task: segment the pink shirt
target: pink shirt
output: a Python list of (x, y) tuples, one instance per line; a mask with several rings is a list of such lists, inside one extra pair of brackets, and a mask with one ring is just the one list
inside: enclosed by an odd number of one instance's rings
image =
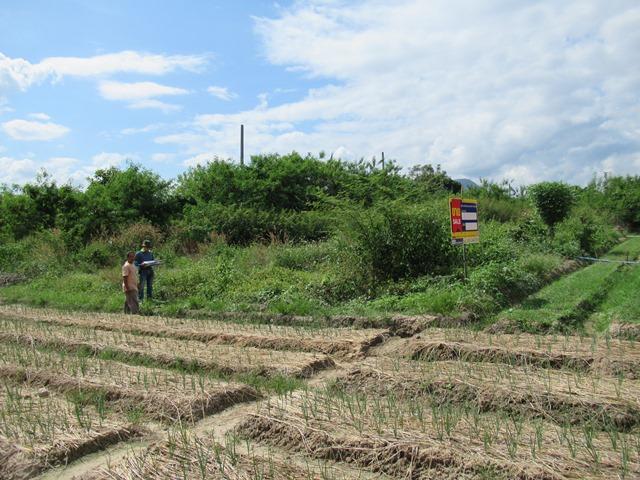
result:
[(137, 270), (133, 263), (125, 262), (122, 268), (123, 284), (123, 291), (132, 290), (138, 291)]

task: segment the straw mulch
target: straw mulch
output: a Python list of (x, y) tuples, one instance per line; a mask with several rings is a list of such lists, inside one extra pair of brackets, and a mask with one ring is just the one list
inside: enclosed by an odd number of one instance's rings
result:
[(568, 371), (546, 370), (495, 364), (478, 364), (454, 361), (421, 362), (379, 357), (368, 359), (336, 380), (335, 387), (348, 392), (357, 392), (401, 398), (424, 398), (437, 405), (446, 404), (469, 405), (481, 411), (505, 412), (509, 414), (548, 419), (559, 423), (590, 424), (602, 429), (630, 430), (640, 424), (640, 381), (600, 377)]
[(313, 458), (332, 459), (400, 478), (451, 478), (555, 479), (574, 478), (588, 479), (635, 478), (640, 474), (634, 435), (619, 433), (615, 449), (607, 433), (585, 430), (581, 427), (559, 426), (540, 420), (529, 422), (492, 414), (477, 414), (461, 409), (457, 410), (444, 407), (431, 408), (418, 400), (395, 401), (322, 392), (303, 392), (277, 402), (269, 402), (237, 427), (236, 432), (253, 440), (303, 453)]
[(313, 330), (306, 330), (297, 328), (259, 325), (243, 325), (221, 322), (175, 319), (160, 317), (144, 317), (109, 314), (97, 314), (67, 313), (16, 306), (0, 306), (0, 316), (9, 319), (66, 326), (76, 326), (107, 331), (125, 332), (135, 334), (211, 343), (279, 350), (288, 350), (320, 353), (345, 356), (350, 356), (364, 353), (369, 347), (381, 343), (388, 331), (379, 329), (359, 330), (343, 328), (339, 329), (333, 328)]
[(640, 377), (640, 348), (637, 342), (606, 338), (592, 337), (539, 336), (524, 334), (511, 335), (507, 334), (496, 335), (455, 329), (432, 329), (410, 338), (388, 343), (380, 347), (378, 354), (426, 360), (461, 360), (473, 362), (497, 362), (515, 365), (529, 365), (558, 369), (565, 368), (584, 371), (591, 371), (628, 377)]
[(5, 388), (0, 397), (0, 415), (2, 419), (0, 426), (0, 479), (17, 479), (28, 478), (52, 466), (65, 464), (78, 458), (124, 440), (144, 434), (144, 429), (119, 420), (114, 414), (108, 413), (102, 419), (93, 408), (84, 408), (80, 416), (76, 407), (54, 393), (48, 393), (45, 397), (35, 388), (23, 386), (15, 391)]
[(31, 325), (21, 325), (13, 331), (6, 328), (0, 335), (0, 342), (7, 342), (59, 349), (69, 351), (85, 351), (96, 355), (107, 352), (113, 356), (166, 367), (180, 367), (195, 371), (199, 370), (213, 372), (225, 376), (237, 374), (250, 374), (267, 377), (278, 375), (305, 378), (316, 372), (335, 365), (332, 359), (324, 355), (300, 352), (278, 351), (249, 347), (203, 344), (201, 342), (163, 338), (149, 337), (79, 328), (64, 327), (47, 325), (46, 329)]

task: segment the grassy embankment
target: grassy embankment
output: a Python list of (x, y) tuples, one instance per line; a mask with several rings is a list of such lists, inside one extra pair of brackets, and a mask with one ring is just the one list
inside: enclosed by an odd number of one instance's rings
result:
[[(395, 313), (414, 314), (432, 313), (455, 317), (470, 311), (490, 312), (505, 301), (503, 290), (517, 286), (518, 293), (526, 283), (526, 288), (535, 288), (545, 282), (547, 274), (562, 265), (562, 257), (554, 253), (527, 252), (508, 264), (489, 263), (470, 268), (470, 280), (464, 284), (460, 274), (420, 277), (380, 285), (378, 291), (354, 295), (351, 291), (357, 289), (358, 275), (351, 276), (349, 264), (341, 265), (340, 244), (331, 241), (313, 244), (293, 245), (286, 244), (256, 245), (242, 248), (220, 245), (193, 257), (168, 257), (165, 265), (157, 268), (154, 302), (143, 303), (142, 313), (175, 316), (208, 316), (224, 311), (249, 312), (264, 311), (277, 314), (308, 315), (318, 317), (342, 314), (376, 316), (387, 316)], [(120, 268), (116, 266), (85, 271), (83, 265), (77, 265), (77, 269), (41, 275), (25, 282), (0, 288), (0, 299), (6, 303), (16, 303), (67, 310), (121, 312), (123, 304), (123, 296), (120, 290)], [(491, 248), (487, 245), (473, 246), (471, 251)], [(518, 272), (514, 278), (501, 278)]]
[[(635, 265), (627, 265), (619, 263), (605, 263), (597, 262), (567, 276), (547, 286), (529, 297), (518, 306), (501, 312), (498, 316), (499, 320), (512, 322), (522, 329), (529, 331), (542, 331), (552, 329), (580, 329), (586, 326), (592, 327), (599, 331), (605, 331), (612, 321), (621, 322), (637, 322), (640, 318), (640, 303), (636, 297), (640, 287), (640, 269)], [(632, 238), (614, 247), (603, 258), (614, 260), (634, 260), (640, 255), (640, 238)]]

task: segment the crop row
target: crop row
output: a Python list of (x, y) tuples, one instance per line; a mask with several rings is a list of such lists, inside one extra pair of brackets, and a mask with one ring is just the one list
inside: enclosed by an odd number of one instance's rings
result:
[(0, 319), (0, 341), (28, 345), (33, 345), (71, 352), (84, 352), (138, 363), (153, 364), (166, 367), (177, 367), (194, 371), (205, 371), (224, 376), (239, 374), (252, 374), (266, 377), (280, 375), (295, 377), (305, 377), (316, 371), (333, 365), (332, 360), (324, 355), (300, 352), (277, 351), (248, 347), (239, 347), (228, 345), (205, 344), (195, 341), (170, 339), (129, 334), (117, 331), (108, 332), (84, 327), (69, 327), (12, 320)]
[(640, 381), (618, 377), (599, 376), (578, 371), (541, 369), (527, 366), (517, 367), (504, 364), (470, 363), (459, 361), (444, 361), (426, 362), (378, 357), (365, 360), (335, 381), (334, 388), (348, 392), (395, 399), (422, 398), (436, 405), (464, 405), (482, 411), (504, 412), (511, 415), (545, 419), (561, 423), (591, 425), (604, 430), (610, 429), (628, 431), (640, 424)]
[(522, 334), (491, 334), (483, 332), (474, 332), (457, 329), (434, 329), (408, 339), (395, 339), (381, 346), (377, 354), (430, 361), (441, 360), (461, 360), (472, 362), (503, 363), (522, 366), (527, 365), (558, 369), (567, 369), (596, 372), (635, 378), (640, 375), (640, 352), (636, 342), (609, 338), (570, 336), (545, 336)]
[(33, 347), (0, 343), (0, 378), (36, 387), (43, 387), (61, 393), (70, 393), (92, 399), (93, 403), (100, 400), (111, 409), (126, 413), (133, 410), (139, 410), (149, 417), (157, 420), (172, 421), (181, 420), (193, 421), (221, 410), (232, 404), (257, 398), (259, 394), (250, 386), (213, 380), (206, 375), (128, 365), (113, 361), (106, 361), (91, 357), (68, 355), (63, 352), (41, 351)]
[(87, 454), (126, 439), (140, 435), (144, 432), (139, 426), (109, 411), (102, 402), (89, 405), (76, 396), (68, 397), (48, 390), (3, 379), (0, 383), (0, 457), (0, 478), (29, 478), (52, 465), (63, 464)]
[(66, 314), (62, 312), (35, 309), (19, 306), (0, 306), (0, 318), (11, 319), (25, 322), (90, 328), (105, 331), (116, 331), (134, 334), (204, 342), (204, 343), (223, 344), (281, 350), (290, 350), (345, 355), (361, 353), (371, 346), (383, 341), (386, 330), (359, 330), (342, 328), (309, 329), (264, 325), (231, 323), (196, 320), (187, 320), (158, 317), (144, 317), (109, 314)]
[(486, 413), (466, 405), (436, 405), (423, 398), (401, 399), (353, 394), (342, 391), (306, 391), (264, 402), (258, 412), (252, 415), (237, 427), (235, 432), (252, 440), (285, 448), (315, 458), (335, 460), (398, 478), (463, 478), (467, 477), (538, 479), (581, 478), (633, 478), (640, 474), (640, 434), (629, 434), (612, 431), (602, 432), (589, 425), (558, 424), (540, 419), (528, 421), (520, 417), (502, 413)]

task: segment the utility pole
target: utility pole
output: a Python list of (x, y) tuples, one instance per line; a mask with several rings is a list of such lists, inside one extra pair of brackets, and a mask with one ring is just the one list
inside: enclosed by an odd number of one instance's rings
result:
[(384, 170), (385, 165), (385, 161), (384, 150), (381, 154), (381, 161), (382, 167)]
[(245, 125), (241, 124), (240, 135), (240, 162), (241, 166), (244, 166), (244, 126)]

